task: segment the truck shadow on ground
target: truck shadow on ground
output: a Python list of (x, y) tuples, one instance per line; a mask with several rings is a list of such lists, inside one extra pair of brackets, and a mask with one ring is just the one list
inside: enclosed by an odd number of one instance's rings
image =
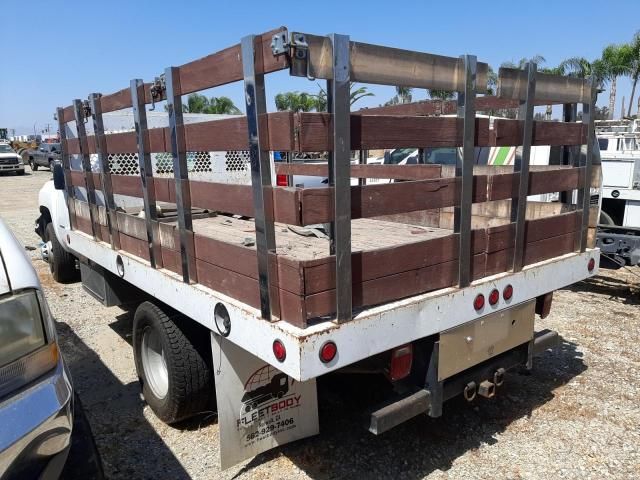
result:
[[(100, 359), (98, 355), (81, 340), (66, 323), (58, 322), (57, 329), (63, 354), (72, 376), (74, 388), (82, 399), (102, 460), (106, 478), (124, 478), (128, 479), (151, 478), (160, 478), (185, 479), (190, 477), (174, 455), (144, 416), (143, 409), (145, 405), (140, 396), (140, 389), (137, 382), (123, 384)], [(125, 453), (127, 457), (125, 462), (123, 457)]]
[(485, 444), (493, 444), (500, 440), (495, 438), (516, 420), (529, 417), (535, 409), (554, 398), (554, 391), (587, 369), (576, 344), (563, 340), (555, 351), (548, 351), (535, 359), (533, 372), (510, 372), (495, 399), (477, 399), (471, 404), (459, 397), (445, 404), (442, 418), (432, 419), (424, 415), (415, 418), (380, 436), (374, 436), (363, 428), (363, 414), (368, 404), (367, 400), (375, 397), (376, 384), (364, 378), (344, 375), (327, 376), (319, 381), (320, 435), (258, 456), (238, 473), (251, 475), (251, 470), (269, 460), (283, 454), (313, 478), (399, 478), (421, 478), (436, 470), (447, 471), (458, 457)]
[[(616, 270), (601, 269), (597, 276), (589, 278), (562, 289), (574, 292), (587, 292), (592, 294), (604, 296), (611, 300), (614, 299), (626, 305), (640, 305), (640, 288), (639, 284), (640, 278), (636, 277), (631, 277), (635, 280), (624, 280), (615, 274)], [(637, 273), (640, 275), (640, 270), (635, 269)]]

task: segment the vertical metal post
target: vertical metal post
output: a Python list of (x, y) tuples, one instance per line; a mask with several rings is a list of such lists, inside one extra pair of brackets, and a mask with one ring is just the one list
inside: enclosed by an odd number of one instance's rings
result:
[(96, 150), (101, 171), (101, 189), (103, 193), (105, 208), (107, 213), (106, 217), (112, 249), (120, 250), (120, 242), (115, 203), (112, 189), (111, 176), (108, 163), (108, 157), (101, 105), (101, 94), (97, 93), (92, 93), (89, 97), (93, 122), (94, 136), (96, 144)]
[(61, 154), (62, 164), (64, 172), (66, 196), (66, 200), (69, 216), (71, 229), (77, 228), (76, 224), (74, 194), (74, 187), (72, 183), (70, 167), (70, 156), (66, 147), (66, 123), (63, 118), (64, 114), (64, 109), (61, 107), (57, 107), (57, 115), (61, 148)]
[(333, 187), (335, 212), (331, 238), (331, 253), (336, 255), (336, 317), (338, 324), (352, 319), (352, 278), (351, 255), (351, 200), (350, 163), (351, 159), (350, 140), (350, 41), (348, 35), (330, 34), (329, 38), (332, 44), (333, 56), (333, 77), (328, 83), (328, 106), (332, 119), (333, 148), (329, 160), (329, 184)]
[(469, 285), (471, 281), (471, 229), (473, 194), (473, 173), (475, 154), (475, 106), (477, 57), (470, 55), (461, 56), (464, 66), (464, 76), (465, 80), (464, 91), (458, 91), (458, 118), (463, 118), (463, 145), (462, 158), (458, 158), (456, 164), (456, 177), (460, 179), (460, 204), (454, 208), (454, 233), (459, 234), (459, 260), (458, 283), (459, 287), (463, 288)]
[(145, 219), (150, 263), (152, 268), (162, 267), (162, 260), (157, 217), (155, 189), (153, 177), (147, 120), (144, 84), (143, 79), (135, 79), (130, 82), (131, 95), (138, 149), (138, 158), (141, 181), (143, 192)]
[(98, 216), (95, 208), (96, 204), (95, 195), (95, 190), (91, 168), (90, 157), (87, 140), (85, 124), (85, 115), (83, 102), (79, 99), (75, 99), (73, 102), (75, 118), (76, 118), (76, 128), (85, 182), (91, 227), (93, 237), (100, 239), (100, 229), (96, 227), (96, 220)]
[(194, 257), (193, 230), (190, 189), (188, 179), (188, 172), (184, 128), (179, 71), (178, 67), (167, 67), (165, 71), (167, 106), (169, 117), (169, 125), (176, 194), (176, 203), (180, 241), (180, 254), (183, 279), (184, 283), (190, 283), (191, 280), (196, 281), (196, 272), (192, 271), (190, 261)]
[(514, 163), (514, 173), (519, 175), (519, 186), (517, 198), (512, 198), (511, 209), (511, 223), (515, 222), (515, 233), (514, 252), (512, 268), (515, 273), (521, 271), (524, 265), (525, 227), (529, 178), (530, 157), (533, 127), (535, 90), (537, 65), (532, 62), (526, 64), (525, 69), (527, 76), (527, 85), (526, 98), (520, 100), (519, 113), (518, 118), (524, 122), (523, 129), (522, 150), (520, 155), (516, 155)]
[(262, 62), (262, 50), (255, 48), (256, 35), (249, 35), (242, 38), (241, 45), (248, 132), (249, 148), (254, 209), (255, 213), (255, 225), (260, 297), (261, 315), (263, 319), (271, 320), (272, 308), (276, 299), (271, 297), (269, 264), (269, 253), (275, 250), (275, 234), (272, 207), (269, 190), (272, 185), (269, 151), (264, 148), (262, 141), (266, 136), (262, 129), (266, 127), (267, 123), (261, 120), (267, 114), (264, 74), (257, 72), (256, 65)]
[[(575, 146), (562, 146), (562, 165), (567, 165), (578, 166), (577, 162), (579, 161)], [(573, 103), (563, 105), (563, 122), (575, 122), (577, 118), (577, 104)], [(573, 190), (560, 192), (560, 202), (563, 203), (569, 204), (573, 203)]]
[(594, 121), (595, 108), (597, 97), (597, 83), (592, 76), (590, 88), (590, 101), (583, 103), (583, 124), (587, 126), (587, 142), (585, 155), (580, 154), (581, 160), (581, 167), (584, 167), (584, 175), (583, 184), (578, 191), (578, 204), (582, 209), (581, 227), (579, 241), (579, 251), (584, 252), (587, 246), (589, 222), (590, 204), (590, 193), (593, 153), (593, 145), (595, 140)]

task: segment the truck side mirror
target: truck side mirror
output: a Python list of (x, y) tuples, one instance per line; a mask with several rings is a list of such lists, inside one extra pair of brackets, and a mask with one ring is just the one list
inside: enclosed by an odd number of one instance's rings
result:
[(64, 170), (62, 164), (56, 161), (53, 166), (53, 174), (54, 188), (57, 190), (65, 190), (65, 185)]

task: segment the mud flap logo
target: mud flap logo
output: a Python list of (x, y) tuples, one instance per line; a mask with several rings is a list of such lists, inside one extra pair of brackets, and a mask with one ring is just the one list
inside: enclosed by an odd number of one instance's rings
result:
[(318, 433), (318, 418), (315, 380), (298, 382), (284, 373), (221, 337), (212, 334), (213, 359), (220, 358), (220, 366), (216, 368), (215, 378), (218, 403), (221, 465), (223, 469), (271, 448)]

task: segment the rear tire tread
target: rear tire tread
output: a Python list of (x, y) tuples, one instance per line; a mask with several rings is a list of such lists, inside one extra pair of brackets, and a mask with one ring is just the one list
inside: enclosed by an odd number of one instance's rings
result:
[[(136, 366), (145, 398), (150, 406), (159, 418), (168, 424), (172, 424), (206, 410), (213, 391), (211, 384), (212, 375), (208, 363), (188, 337), (189, 332), (187, 328), (182, 329), (174, 322), (181, 319), (183, 324), (192, 320), (179, 314), (169, 316), (161, 309), (150, 302), (143, 302), (136, 311), (134, 322), (134, 344), (136, 359)], [(169, 390), (164, 399), (158, 399), (146, 385), (142, 363), (141, 356), (138, 352), (142, 342), (142, 330), (140, 322), (144, 322), (143, 326), (149, 325), (155, 329), (151, 316), (157, 318), (161, 332), (161, 336), (165, 337), (168, 350), (165, 351), (169, 380)]]

